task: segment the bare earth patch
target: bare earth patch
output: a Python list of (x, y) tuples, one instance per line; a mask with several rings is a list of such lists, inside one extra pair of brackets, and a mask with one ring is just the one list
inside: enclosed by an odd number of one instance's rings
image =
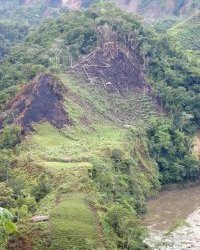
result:
[(47, 121), (59, 129), (65, 125), (69, 125), (70, 121), (67, 113), (63, 105), (64, 98), (63, 95), (65, 91), (60, 81), (50, 74), (38, 74), (29, 84), (25, 86), (13, 101), (9, 103), (5, 110), (3, 117), (0, 120), (0, 127), (2, 127), (4, 123), (14, 123), (19, 125), (24, 128), (25, 131), (32, 129), (32, 124), (44, 121)]
[(193, 150), (195, 155), (198, 156), (200, 156), (200, 134), (197, 134), (195, 137), (194, 142), (194, 146)]

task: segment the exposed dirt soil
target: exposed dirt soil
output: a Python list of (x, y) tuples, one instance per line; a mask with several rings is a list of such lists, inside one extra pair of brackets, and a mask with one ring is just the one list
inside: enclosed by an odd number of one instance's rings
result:
[(32, 245), (30, 240), (22, 238), (18, 238), (16, 241), (16, 239), (10, 240), (8, 245), (7, 249), (12, 250), (28, 250), (32, 249)]
[(81, 8), (82, 1), (80, 0), (62, 0), (62, 4), (66, 6), (71, 9), (77, 9)]
[(198, 133), (195, 137), (194, 142), (194, 146), (193, 150), (195, 155), (199, 157), (200, 157), (200, 133)]
[(8, 104), (4, 113), (4, 117), (0, 121), (0, 126), (1, 128), (4, 122), (17, 124), (23, 127), (25, 131), (32, 129), (32, 124), (38, 122), (47, 121), (56, 127), (60, 128), (71, 123), (62, 103), (64, 101), (63, 94), (66, 91), (59, 80), (55, 79), (51, 74), (40, 74), (34, 79), (28, 85), (24, 87), (18, 95), (12, 102)]
[(145, 82), (141, 71), (142, 67), (137, 58), (128, 48), (123, 48), (121, 44), (114, 41), (110, 41), (102, 44), (95, 50), (85, 58), (76, 65), (71, 68), (78, 72), (83, 72), (87, 80), (94, 83), (102, 84), (108, 91), (113, 93), (122, 94), (131, 90), (137, 91), (144, 88)]
[[(46, 0), (43, 2), (46, 7), (52, 6), (55, 7), (59, 7), (63, 5), (67, 7), (67, 8), (74, 9), (80, 9), (81, 7), (81, 5), (82, 1), (80, 0)], [(27, 5), (27, 6), (36, 4), (40, 4), (41, 2), (41, 0), (21, 0), (21, 2), (23, 5)]]
[(130, 0), (130, 1), (121, 0), (117, 0), (116, 3), (123, 9), (129, 12), (133, 12), (133, 13), (137, 14), (139, 5), (139, 0), (133, 0), (135, 1)]

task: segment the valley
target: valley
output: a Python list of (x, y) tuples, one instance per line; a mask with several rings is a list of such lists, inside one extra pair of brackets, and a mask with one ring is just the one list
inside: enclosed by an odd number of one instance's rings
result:
[(0, 39), (0, 207), (0, 250), (118, 250), (143, 250), (147, 249), (168, 250), (198, 249), (199, 205), (200, 201), (199, 194), (200, 167), (199, 154), (200, 99), (199, 78), (199, 1), (117, 1), (116, 5), (109, 1), (23, 1), (13, 0), (6, 2), (0, 0)]

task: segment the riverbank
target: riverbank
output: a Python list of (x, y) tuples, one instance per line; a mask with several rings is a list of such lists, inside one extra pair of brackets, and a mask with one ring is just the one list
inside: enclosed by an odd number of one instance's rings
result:
[(182, 225), (179, 226), (175, 229), (170, 232), (164, 231), (155, 230), (151, 230), (150, 236), (145, 241), (152, 249), (157, 250), (199, 250), (200, 248), (200, 206), (199, 208), (195, 210), (192, 214), (190, 214)]
[(186, 188), (177, 187), (170, 190), (165, 190), (159, 193), (159, 197), (148, 200), (147, 207), (148, 211), (144, 218), (144, 224), (149, 228), (150, 236), (144, 241), (154, 250), (199, 250), (200, 248), (200, 185), (187, 185)]

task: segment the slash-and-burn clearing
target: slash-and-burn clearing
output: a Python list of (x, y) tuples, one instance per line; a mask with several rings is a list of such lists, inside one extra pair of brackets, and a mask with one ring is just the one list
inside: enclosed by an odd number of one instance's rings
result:
[(63, 106), (64, 96), (65, 90), (61, 82), (54, 77), (50, 74), (39, 74), (27, 85), (23, 88), (13, 101), (8, 104), (0, 121), (1, 128), (4, 123), (13, 123), (19, 125), (26, 131), (31, 130), (33, 123), (36, 123), (46, 121), (58, 128), (65, 126), (70, 124), (70, 120), (66, 111)]

